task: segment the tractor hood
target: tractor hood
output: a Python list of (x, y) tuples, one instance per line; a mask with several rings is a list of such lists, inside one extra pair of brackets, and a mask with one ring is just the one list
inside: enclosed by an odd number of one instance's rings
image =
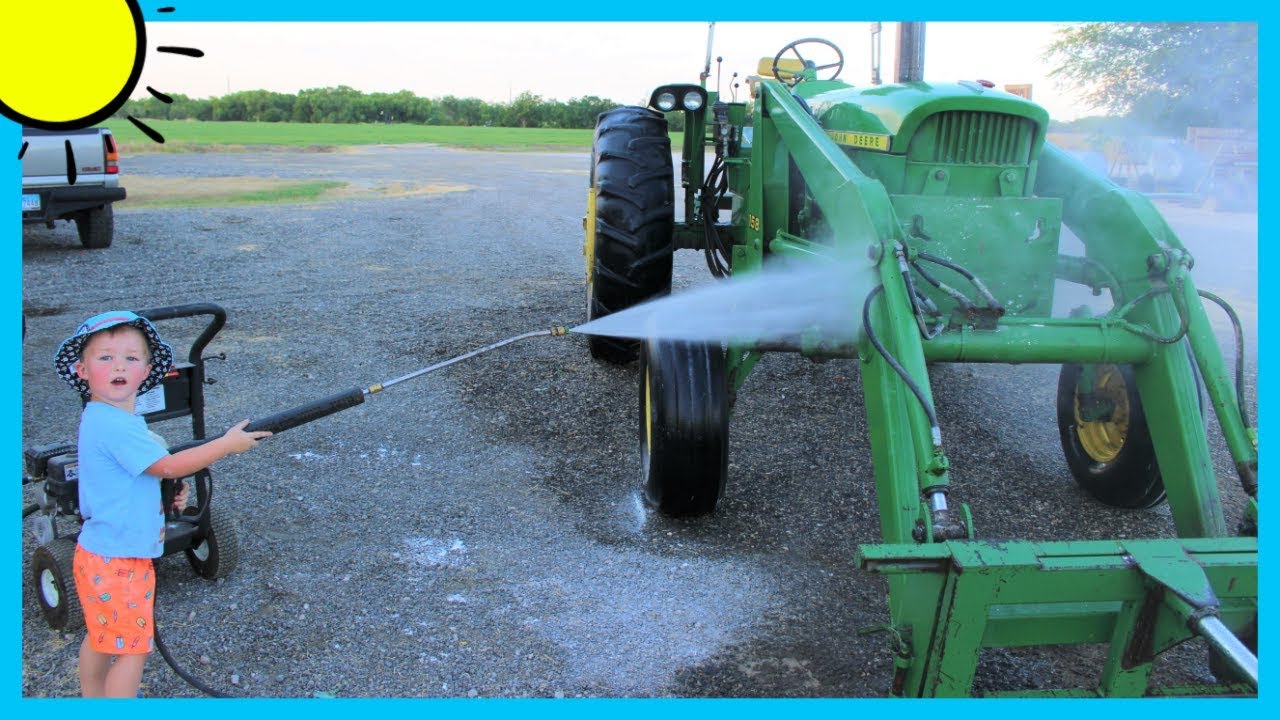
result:
[(944, 112), (985, 113), (1024, 118), (1033, 125), (1033, 147), (1038, 149), (1042, 143), (1049, 123), (1048, 113), (1042, 107), (1020, 97), (970, 81), (939, 83), (919, 82), (858, 88), (836, 83), (801, 83), (794, 91), (807, 101), (824, 129), (831, 135), (844, 134), (862, 139), (851, 144), (897, 154), (905, 154), (912, 137), (927, 118)]

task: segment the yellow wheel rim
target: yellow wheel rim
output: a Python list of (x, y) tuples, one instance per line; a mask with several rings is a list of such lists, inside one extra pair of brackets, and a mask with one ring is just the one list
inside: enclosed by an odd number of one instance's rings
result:
[(587, 213), (583, 220), (585, 235), (583, 250), (586, 266), (586, 284), (590, 290), (593, 278), (595, 237), (596, 231), (596, 193), (595, 188), (591, 186), (588, 190), (587, 203)]
[(645, 451), (647, 456), (652, 450), (652, 426), (653, 428), (651, 405), (651, 386), (648, 368), (646, 366), (643, 380), (644, 384), (644, 396), (643, 419), (645, 430)]
[(1081, 417), (1079, 387), (1076, 388), (1074, 406), (1077, 433), (1083, 450), (1096, 462), (1107, 463), (1115, 460), (1123, 448), (1128, 432), (1130, 411), (1126, 384), (1119, 368), (1114, 365), (1095, 366), (1095, 385), (1094, 394), (1103, 397), (1111, 403), (1114, 409), (1109, 420), (1085, 421)]

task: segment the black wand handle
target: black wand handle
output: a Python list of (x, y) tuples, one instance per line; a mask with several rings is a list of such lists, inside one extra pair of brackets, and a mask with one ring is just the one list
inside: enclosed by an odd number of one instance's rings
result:
[[(244, 429), (249, 432), (263, 430), (277, 433), (307, 423), (360, 404), (364, 402), (365, 392), (357, 387), (352, 389), (281, 412), (249, 423)], [(204, 444), (213, 438), (189, 441), (169, 448), (171, 454)]]
[(251, 422), (244, 428), (246, 432), (265, 431), (276, 433), (307, 423), (354, 406), (364, 402), (365, 394), (361, 388), (353, 388), (346, 391), (318, 400)]

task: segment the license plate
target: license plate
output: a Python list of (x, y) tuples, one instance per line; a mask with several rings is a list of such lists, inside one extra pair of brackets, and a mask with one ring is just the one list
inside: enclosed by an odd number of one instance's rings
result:
[(41, 208), (41, 197), (37, 194), (22, 194), (22, 212), (38, 210)]

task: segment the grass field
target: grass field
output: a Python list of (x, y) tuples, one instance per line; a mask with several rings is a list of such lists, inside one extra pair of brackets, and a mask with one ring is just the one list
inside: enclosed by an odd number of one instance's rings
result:
[(590, 150), (593, 131), (588, 129), (570, 129), (430, 126), (403, 124), (331, 124), (223, 122), (145, 120), (146, 124), (159, 132), (166, 140), (163, 144), (155, 143), (128, 121), (113, 119), (107, 123), (126, 153), (205, 151), (216, 149), (251, 151), (268, 147), (299, 150), (374, 144), (429, 143), (472, 149), (533, 150)]
[[(263, 151), (336, 152), (345, 147), (380, 144), (427, 143), (474, 150), (589, 152), (594, 130), (574, 130), (527, 128), (429, 126), (402, 124), (323, 124), (143, 120), (165, 138), (164, 144), (153, 142), (130, 122), (114, 119), (106, 123), (115, 136), (123, 156), (169, 152), (259, 152)], [(365, 194), (384, 195), (448, 192), (453, 188), (425, 187), (386, 187), (355, 194), (344, 182), (313, 182), (272, 178), (164, 178), (126, 177), (129, 199), (124, 209), (175, 208), (315, 202), (348, 198)], [(678, 151), (683, 141), (681, 133), (671, 133), (672, 146)]]

